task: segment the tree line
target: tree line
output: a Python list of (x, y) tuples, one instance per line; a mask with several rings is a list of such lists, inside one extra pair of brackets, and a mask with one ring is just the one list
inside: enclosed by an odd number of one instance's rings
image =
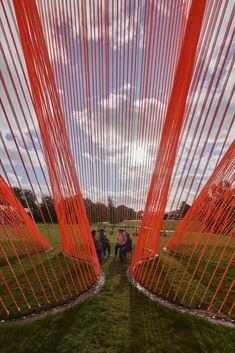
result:
[[(101, 222), (109, 222), (112, 224), (116, 224), (128, 219), (129, 220), (142, 219), (143, 211), (141, 210), (137, 212), (132, 208), (128, 207), (124, 205), (115, 206), (113, 201), (111, 197), (108, 197), (107, 205), (101, 202), (94, 202), (88, 198), (83, 199), (87, 214), (90, 224)], [(22, 191), (19, 187), (13, 187), (13, 190), (17, 198), (24, 208), (30, 208), (33, 217), (36, 222), (43, 222), (43, 217), (46, 222), (51, 223), (49, 222), (58, 223), (56, 212), (54, 207), (52, 198), (50, 196), (46, 196), (42, 199), (40, 203), (38, 204), (32, 191), (27, 189)]]
[[(204, 221), (207, 229), (209, 230), (213, 224), (214, 232), (216, 233), (223, 229), (225, 233), (229, 233), (234, 226), (235, 213), (234, 200), (235, 191), (230, 182), (221, 181), (216, 185), (211, 186), (205, 199), (205, 205), (198, 215), (198, 221)], [(115, 206), (111, 197), (108, 197), (107, 204), (100, 202), (94, 202), (88, 198), (83, 199), (87, 214), (90, 224), (101, 222), (108, 222), (112, 224), (117, 224), (126, 220), (141, 220), (143, 215), (143, 209), (137, 212), (132, 208), (122, 205)], [(45, 196), (39, 204), (38, 204), (32, 191), (27, 189), (23, 190), (17, 187), (13, 187), (13, 190), (17, 198), (25, 209), (29, 207), (35, 222), (42, 222), (44, 220), (49, 223), (52, 221), (57, 224), (57, 217), (51, 196)], [(164, 214), (164, 219), (174, 219), (176, 220), (183, 219), (189, 210), (191, 206), (184, 201), (183, 201), (178, 209)], [(223, 210), (218, 220), (217, 212), (213, 212), (213, 209), (217, 210), (220, 206)], [(210, 216), (205, 220), (205, 212), (208, 209)], [(71, 197), (66, 199), (69, 203)]]

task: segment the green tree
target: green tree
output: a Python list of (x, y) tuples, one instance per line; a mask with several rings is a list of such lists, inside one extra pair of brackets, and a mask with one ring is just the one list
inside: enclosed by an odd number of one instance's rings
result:
[(45, 196), (41, 203), (41, 210), (43, 214), (45, 221), (50, 223), (52, 218), (52, 221), (55, 223), (57, 223), (57, 217), (53, 202), (52, 198), (49, 196)]
[[(41, 220), (41, 218), (37, 203), (34, 195), (32, 191), (28, 189), (24, 189), (23, 192), (22, 192), (20, 188), (16, 187), (13, 187), (13, 190), (17, 198), (24, 208), (30, 208), (30, 212), (31, 211), (35, 221), (37, 222)], [(26, 201), (27, 199), (27, 203)]]
[(113, 201), (111, 197), (108, 197), (108, 221), (112, 224), (116, 224), (117, 222), (117, 214), (116, 209), (114, 205)]

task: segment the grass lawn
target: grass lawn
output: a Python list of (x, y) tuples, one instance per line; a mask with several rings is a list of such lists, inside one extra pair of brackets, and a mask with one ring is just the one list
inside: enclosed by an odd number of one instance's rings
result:
[[(58, 352), (101, 353), (140, 353), (144, 352), (152, 353), (159, 352), (163, 353), (186, 352), (229, 353), (233, 352), (235, 344), (235, 329), (215, 325), (201, 319), (185, 314), (176, 313), (150, 300), (130, 285), (126, 278), (126, 271), (130, 262), (130, 255), (128, 262), (123, 264), (113, 258), (108, 259), (103, 266), (107, 280), (100, 292), (86, 301), (64, 312), (31, 322), (16, 325), (8, 323), (0, 326), (0, 352), (7, 353), (11, 352), (20, 353), (49, 352), (54, 353)], [(57, 230), (54, 231), (53, 237), (60, 252), (60, 244)], [(114, 235), (111, 234), (112, 250), (114, 250)], [(45, 232), (44, 225), (39, 225), (41, 231)], [(50, 255), (52, 262), (55, 255), (51, 251)]]
[[(194, 274), (198, 259), (192, 259), (188, 267), (188, 258), (182, 258), (179, 266), (179, 258), (165, 253), (162, 253), (153, 265), (151, 261), (146, 262), (143, 267), (142, 272), (143, 275), (140, 282), (151, 291), (157, 294), (161, 293), (162, 297), (181, 305), (192, 307), (197, 309), (208, 285), (217, 263), (213, 262), (209, 263), (204, 275), (201, 276), (205, 267), (205, 261), (201, 261)], [(216, 315), (228, 289), (234, 278), (235, 268), (235, 264), (232, 263), (225, 277), (224, 281), (215, 298), (210, 311)], [(202, 303), (200, 307), (202, 309), (207, 310), (214, 293), (218, 286), (221, 278), (225, 271), (227, 265), (225, 262), (221, 262), (217, 270), (216, 275), (213, 279)], [(232, 290), (228, 296), (221, 313), (226, 316), (234, 301), (234, 290)], [(231, 318), (235, 319), (235, 314), (233, 311)], [(181, 282), (182, 275), (184, 272), (184, 278)], [(174, 297), (177, 292), (177, 296), (175, 299)], [(200, 279), (200, 285), (197, 287)], [(161, 276), (157, 277), (161, 272)], [(193, 297), (192, 303), (191, 301), (192, 295)]]

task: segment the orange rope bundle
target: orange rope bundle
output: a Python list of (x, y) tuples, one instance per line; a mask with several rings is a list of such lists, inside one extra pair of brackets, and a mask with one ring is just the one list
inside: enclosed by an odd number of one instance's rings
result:
[[(232, 278), (226, 276), (230, 267), (234, 267), (233, 261), (235, 254), (235, 240), (234, 236), (235, 232), (235, 226), (234, 222), (235, 216), (235, 192), (234, 188), (235, 180), (235, 139), (219, 164), (216, 168), (184, 219), (177, 227), (173, 236), (166, 245), (166, 249), (175, 254), (180, 256), (177, 269), (174, 274), (168, 292), (172, 289), (172, 284), (179, 269), (184, 255), (189, 258), (177, 288), (174, 295), (174, 301), (176, 299), (188, 268), (189, 268), (192, 258), (196, 256), (198, 259), (181, 301), (183, 304), (190, 287), (192, 286), (193, 280), (202, 261), (207, 261), (205, 265), (195, 288), (189, 303), (191, 305), (198, 289), (206, 274), (209, 265), (215, 261), (212, 275), (209, 280), (200, 302), (200, 306), (207, 295), (210, 288), (215, 280), (222, 261), (225, 261), (227, 265), (211, 298), (208, 308), (209, 311), (216, 297), (219, 293), (221, 286), (226, 285), (228, 288), (225, 298), (221, 298), (221, 304), (219, 308), (220, 313), (233, 288), (234, 282)], [(229, 314), (232, 314), (230, 309)]]
[[(55, 305), (79, 294), (90, 287), (97, 279), (100, 273), (100, 268), (91, 235), (88, 221), (72, 159), (61, 110), (46, 49), (35, 2), (16, 1), (15, 6), (15, 13), (22, 42), (24, 58), (20, 52), (19, 40), (14, 31), (16, 27), (15, 18), (12, 13), (9, 21), (9, 10), (12, 11), (10, 4), (1, 4), (5, 15), (4, 24), (5, 51), (3, 55), (5, 70), (2, 77), (4, 90), (3, 109), (6, 124), (11, 135), (11, 144), (1, 133), (1, 140), (5, 156), (6, 164), (1, 163), (1, 170), (10, 187), (13, 175), (18, 185), (24, 200), (30, 209), (24, 188), (22, 178), (17, 171), (19, 161), (29, 186), (39, 214), (42, 219), (49, 242), (44, 238), (35, 224), (23, 211), (12, 190), (1, 178), (1, 200), (5, 223), (7, 201), (11, 207), (7, 209), (7, 216), (11, 218), (11, 230), (5, 224), (1, 225), (1, 255), (3, 259), (1, 278), (4, 290), (1, 299), (1, 305), (6, 315), (13, 317), (18, 314), (13, 311), (24, 314), (49, 305)], [(53, 233), (56, 229), (49, 209), (48, 194), (53, 202), (58, 220), (64, 253), (59, 253), (55, 244)], [(16, 223), (16, 212), (12, 208), (16, 208), (27, 225), (23, 230), (20, 218)], [(18, 159), (16, 164), (12, 158), (10, 145), (14, 146)], [(42, 251), (49, 247), (50, 242), (53, 249), (52, 254)], [(46, 208), (43, 214), (39, 197), (41, 197)], [(41, 155), (42, 150), (47, 164), (47, 172)], [(46, 214), (52, 224), (52, 229), (45, 221)], [(46, 191), (42, 190), (41, 179), (45, 183)], [(17, 239), (21, 236), (21, 243), (15, 243), (17, 233)], [(41, 139), (38, 134), (38, 127), (41, 134)], [(11, 62), (6, 58), (9, 54)], [(11, 41), (6, 39), (10, 35)], [(13, 104), (13, 95), (15, 100)]]
[(45, 250), (49, 248), (49, 243), (41, 233), (30, 216), (26, 212), (23, 207), (17, 199), (12, 190), (0, 175), (0, 218), (1, 228), (0, 232), (1, 242), (4, 242), (10, 254), (23, 254), (26, 252), (36, 253)]
[(186, 29), (178, 64), (174, 80), (171, 96), (169, 102), (161, 139), (157, 154), (154, 171), (149, 190), (139, 236), (131, 267), (133, 272), (137, 261), (146, 259), (156, 254), (159, 247), (160, 231), (166, 206), (168, 193), (177, 150), (178, 143), (180, 136), (184, 115), (188, 90), (190, 85), (201, 27), (205, 6), (205, 1), (200, 1), (200, 5), (197, 1), (192, 1)]
[[(232, 297), (234, 265), (234, 241), (233, 237), (234, 227), (234, 142), (220, 164), (229, 165), (226, 175), (215, 185), (209, 184), (212, 189), (209, 193), (216, 195), (214, 200), (201, 198), (200, 211), (196, 208), (200, 205), (194, 201), (188, 215), (184, 215), (187, 202), (183, 201), (180, 209), (175, 209), (184, 196), (186, 201), (195, 199), (202, 185), (211, 157), (215, 157), (214, 167), (218, 163), (231, 130), (234, 126), (234, 114), (231, 110), (234, 85), (229, 85), (234, 64), (234, 56), (229, 57), (232, 53), (232, 44), (234, 37), (234, 29), (232, 29), (232, 21), (234, 17), (234, 6), (226, 22), (227, 1), (222, 9), (215, 2), (210, 12), (207, 4), (202, 27), (192, 26), (201, 31), (197, 50), (192, 58), (194, 65), (193, 71), (188, 71), (190, 83), (182, 95), (190, 62), (187, 56), (190, 52), (182, 46), (178, 64), (179, 76), (175, 75), (171, 98), (169, 102), (161, 142), (158, 149), (155, 167), (149, 191), (139, 237), (131, 266), (131, 270), (136, 280), (152, 291), (182, 304), (199, 307), (206, 307), (208, 311), (219, 312), (223, 311), (230, 316), (235, 308)], [(223, 126), (227, 120), (226, 132), (215, 156), (215, 150)], [(199, 20), (192, 12), (199, 5), (192, 2), (187, 25), (190, 26), (190, 19)], [(225, 271), (217, 289), (213, 292), (213, 285), (220, 277), (220, 271)], [(207, 73), (212, 56), (215, 61), (212, 74)], [(172, 229), (175, 221), (185, 218), (177, 227), (175, 234)], [(187, 40), (187, 26), (184, 38), (188, 45), (193, 45), (193, 40)], [(170, 212), (166, 213), (167, 200), (171, 200)], [(210, 23), (216, 24), (216, 35), (212, 32)], [(223, 42), (215, 54), (215, 49), (218, 45), (218, 37)], [(165, 237), (162, 237), (161, 225), (164, 224)], [(202, 89), (207, 78), (207, 91)], [(217, 166), (211, 178), (220, 170)], [(221, 24), (225, 25), (221, 35)], [(177, 130), (177, 120), (180, 124)], [(200, 115), (196, 112), (200, 108)], [(199, 283), (195, 283), (199, 276)], [(207, 140), (212, 136), (210, 143)], [(212, 232), (217, 234), (211, 237)], [(170, 239), (166, 246), (167, 238)], [(181, 66), (184, 59), (185, 63)]]
[[(90, 262), (94, 265), (95, 277), (99, 274), (100, 270), (82, 198), (68, 142), (58, 95), (56, 89), (42, 32), (41, 25), (35, 3), (26, 4), (23, 0), (22, 2), (16, 1), (14, 4), (27, 66), (32, 89), (34, 107), (36, 112), (43, 142), (46, 160), (52, 188), (53, 198), (61, 233), (64, 251), (68, 254)], [(27, 17), (28, 21), (24, 21)]]

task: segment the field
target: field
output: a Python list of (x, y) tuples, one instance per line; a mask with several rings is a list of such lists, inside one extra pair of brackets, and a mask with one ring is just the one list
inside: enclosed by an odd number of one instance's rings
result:
[[(170, 310), (147, 298), (130, 285), (126, 278), (126, 271), (130, 263), (130, 254), (127, 263), (121, 263), (112, 257), (102, 265), (106, 276), (106, 281), (101, 291), (86, 301), (64, 312), (31, 322), (19, 324), (5, 323), (0, 326), (0, 351), (6, 353), (12, 352), (21, 353), (44, 352), (115, 353), (149, 352), (153, 353), (186, 352), (214, 352), (223, 353), (232, 352), (235, 344), (235, 329), (223, 327), (192, 316), (188, 314), (180, 314)], [(57, 227), (52, 233), (59, 255), (62, 262), (61, 247)], [(54, 250), (48, 254), (56, 270), (60, 273), (55, 256)], [(109, 235), (112, 231), (109, 226), (105, 226), (112, 244), (112, 253), (114, 249), (115, 234)], [(15, 294), (18, 298), (22, 310), (26, 313), (28, 309), (15, 289)], [(124, 222), (132, 232), (132, 222)], [(39, 225), (40, 230), (45, 234), (44, 225)], [(1, 262), (1, 267), (6, 274), (5, 264)], [(45, 260), (44, 265), (49, 267), (45, 254)], [(31, 301), (32, 306), (36, 311), (36, 305)], [(41, 301), (44, 306), (50, 306), (45, 302)], [(21, 261), (28, 261), (25, 257)], [(10, 301), (7, 306), (12, 307)], [(62, 277), (58, 280), (63, 281)]]

